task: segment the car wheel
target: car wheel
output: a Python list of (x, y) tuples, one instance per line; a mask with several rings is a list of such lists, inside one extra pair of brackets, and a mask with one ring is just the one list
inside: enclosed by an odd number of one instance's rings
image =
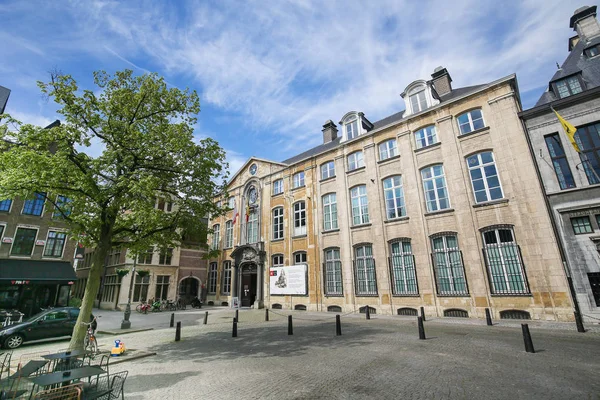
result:
[(22, 345), (23, 341), (23, 336), (22, 336), (18, 334), (12, 334), (14, 335), (10, 335), (6, 340), (5, 339), (4, 346), (9, 349), (13, 349), (17, 348)]

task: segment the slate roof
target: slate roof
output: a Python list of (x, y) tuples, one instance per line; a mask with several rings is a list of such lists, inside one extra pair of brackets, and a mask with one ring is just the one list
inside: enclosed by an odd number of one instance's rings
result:
[[(281, 162), (290, 165), (300, 161), (332, 149), (337, 147), (340, 145), (341, 135), (331, 142), (319, 145), (295, 156)], [(493, 84), (495, 82), (490, 82), (492, 83), (471, 86), (453, 89), (450, 93), (440, 96), (440, 104), (477, 91)], [(376, 130), (396, 122), (401, 121), (404, 117), (405, 110), (403, 110), (375, 122), (372, 130)]]
[(8, 101), (11, 92), (10, 89), (0, 86), (0, 114), (4, 113), (5, 107)]
[(589, 58), (584, 54), (584, 50), (590, 47), (600, 44), (600, 37), (587, 41), (583, 38), (574, 46), (559, 70), (557, 71), (549, 82), (549, 88), (544, 92), (534, 107), (543, 105), (559, 99), (550, 88), (550, 86), (554, 81), (576, 74), (581, 73), (585, 86), (585, 91), (600, 86), (600, 56)]

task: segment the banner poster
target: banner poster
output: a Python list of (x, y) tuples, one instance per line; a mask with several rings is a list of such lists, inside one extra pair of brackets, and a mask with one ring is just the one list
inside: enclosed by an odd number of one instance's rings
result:
[(307, 295), (307, 269), (306, 265), (293, 265), (295, 266), (281, 267), (276, 267), (270, 268), (270, 295)]
[(235, 309), (239, 308), (239, 298), (237, 297), (233, 297), (232, 300), (232, 308)]

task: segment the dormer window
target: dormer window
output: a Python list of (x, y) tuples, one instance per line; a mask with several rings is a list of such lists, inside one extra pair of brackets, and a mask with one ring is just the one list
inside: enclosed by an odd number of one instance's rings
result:
[(361, 135), (366, 133), (373, 129), (373, 124), (366, 118), (362, 112), (351, 111), (346, 114), (341, 120), (339, 124), (343, 126), (343, 141), (351, 140), (356, 138)]
[(579, 76), (571, 76), (566, 78), (559, 80), (554, 83), (556, 95), (560, 98), (565, 98), (575, 94), (581, 93), (583, 91), (581, 82)]
[[(414, 114), (420, 113), (433, 106), (439, 104), (439, 100), (437, 97), (433, 97), (431, 84), (424, 80), (416, 80), (407, 86), (405, 90), (401, 95), (405, 102), (406, 108), (405, 117)], [(449, 87), (445, 88), (449, 90)]]
[(411, 106), (413, 113), (416, 113), (422, 111), (427, 108), (427, 103), (425, 91), (425, 87), (421, 87), (415, 90), (419, 90), (419, 91), (409, 96)]
[(347, 140), (353, 139), (359, 135), (358, 130), (358, 121), (356, 118), (345, 123), (346, 136)]
[(600, 54), (600, 45), (595, 45), (584, 50), (585, 53), (588, 58), (591, 58), (596, 56)]

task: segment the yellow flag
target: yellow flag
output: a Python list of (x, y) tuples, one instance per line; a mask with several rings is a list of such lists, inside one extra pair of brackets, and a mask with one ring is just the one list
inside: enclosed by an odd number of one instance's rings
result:
[(558, 112), (553, 109), (553, 110), (564, 129), (572, 145), (577, 152), (581, 152), (579, 147), (575, 140), (574, 136), (577, 129), (571, 124), (558, 114)]

